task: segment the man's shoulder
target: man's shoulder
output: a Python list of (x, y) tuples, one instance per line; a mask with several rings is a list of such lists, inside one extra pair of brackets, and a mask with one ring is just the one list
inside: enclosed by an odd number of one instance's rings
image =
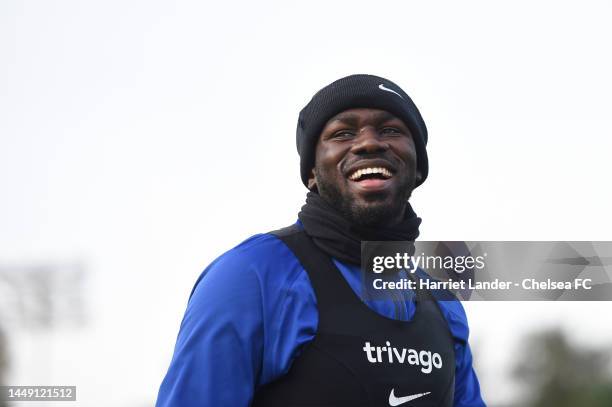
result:
[(280, 269), (285, 270), (294, 268), (300, 264), (286, 244), (271, 232), (267, 232), (254, 235), (246, 239), (234, 247), (228, 250), (215, 259), (203, 272), (201, 278), (210, 273), (214, 273), (221, 272), (225, 274), (254, 272), (262, 277), (266, 273), (270, 271), (276, 272)]
[(227, 251), (218, 257), (213, 263), (222, 262), (222, 263), (231, 262), (254, 265), (272, 265), (295, 257), (287, 246), (276, 236), (271, 232), (266, 232), (253, 235)]
[(201, 286), (213, 286), (217, 288), (238, 286), (256, 288), (266, 291), (289, 284), (297, 278), (300, 274), (301, 267), (299, 262), (288, 247), (280, 239), (270, 232), (253, 235), (222, 254), (206, 267), (197, 280), (192, 291), (192, 295)]

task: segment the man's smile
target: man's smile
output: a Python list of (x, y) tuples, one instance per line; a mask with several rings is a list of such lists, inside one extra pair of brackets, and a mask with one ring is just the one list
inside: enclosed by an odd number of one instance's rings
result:
[(352, 172), (352, 173), (348, 178), (352, 181), (358, 182), (367, 179), (388, 179), (392, 177), (392, 173), (387, 168), (381, 167), (367, 167), (365, 168), (359, 169)]
[(371, 165), (353, 170), (349, 173), (348, 177), (351, 187), (355, 187), (359, 190), (365, 192), (380, 192), (391, 187), (392, 182), (393, 172), (386, 166), (375, 166)]
[(381, 159), (362, 159), (357, 162), (352, 164), (348, 170), (343, 172), (349, 181), (349, 187), (365, 193), (372, 192), (380, 192), (391, 187), (392, 181), (397, 170), (388, 160), (380, 158)]

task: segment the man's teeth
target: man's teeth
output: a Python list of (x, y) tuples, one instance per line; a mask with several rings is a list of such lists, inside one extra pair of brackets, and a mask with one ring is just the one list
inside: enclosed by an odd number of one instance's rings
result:
[(379, 174), (383, 175), (384, 178), (390, 178), (392, 175), (390, 171), (385, 168), (379, 167), (372, 167), (370, 168), (366, 168), (360, 169), (356, 171), (351, 175), (349, 177), (350, 180), (356, 180), (367, 174)]

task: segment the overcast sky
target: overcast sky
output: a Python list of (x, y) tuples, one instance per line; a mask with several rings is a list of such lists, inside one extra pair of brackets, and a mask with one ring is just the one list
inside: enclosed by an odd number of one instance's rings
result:
[[(475, 1), (179, 2), (157, 1), (2, 1), (0, 5), (0, 262), (9, 265), (82, 260), (90, 275), (84, 289), (91, 322), (86, 330), (39, 333), (11, 330), (12, 384), (76, 384), (81, 390), (80, 406), (126, 406), (153, 401), (169, 360), (189, 292), (199, 273), (215, 257), (251, 235), (293, 223), (304, 198), (295, 148), (295, 128), (298, 112), (318, 89), (339, 77), (358, 72), (386, 76), (401, 86), (417, 103), (429, 128), (430, 177), (413, 195), (412, 206), (422, 219), (422, 240), (612, 240), (611, 196), (612, 151), (610, 22), (612, 7), (608, 1)], [(512, 388), (502, 372), (520, 346), (521, 334), (542, 326), (560, 324), (578, 341), (612, 344), (612, 328), (601, 319), (612, 311), (612, 303), (466, 303), (485, 398), (493, 401), (511, 397)], [(109, 394), (104, 386), (131, 383)]]

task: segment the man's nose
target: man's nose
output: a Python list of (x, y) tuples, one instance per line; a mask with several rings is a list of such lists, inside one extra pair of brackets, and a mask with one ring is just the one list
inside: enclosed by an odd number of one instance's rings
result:
[(368, 154), (384, 152), (389, 148), (388, 144), (383, 140), (378, 132), (374, 127), (369, 126), (361, 129), (359, 132), (351, 150), (355, 154)]

